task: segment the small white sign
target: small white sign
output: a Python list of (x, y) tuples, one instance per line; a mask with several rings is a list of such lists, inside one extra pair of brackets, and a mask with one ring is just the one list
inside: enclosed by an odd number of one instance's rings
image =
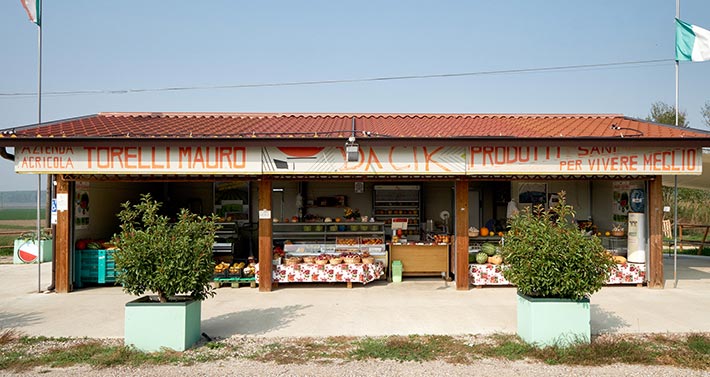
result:
[(57, 199), (52, 199), (51, 204), (51, 224), (57, 224)]
[(57, 196), (56, 200), (57, 204), (57, 211), (67, 211), (68, 209), (68, 202), (69, 202), (67, 193), (58, 193)]
[(671, 208), (670, 206), (664, 206), (663, 208), (663, 212), (670, 212)]
[(259, 211), (259, 219), (271, 219), (271, 210), (265, 209), (263, 209)]

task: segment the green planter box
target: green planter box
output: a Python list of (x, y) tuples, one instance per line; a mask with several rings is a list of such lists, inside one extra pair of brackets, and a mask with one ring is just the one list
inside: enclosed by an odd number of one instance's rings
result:
[(128, 346), (133, 346), (142, 351), (149, 352), (159, 351), (163, 348), (168, 348), (177, 351), (183, 351), (189, 348), (200, 339), (201, 331), (201, 301), (193, 300), (185, 298), (181, 301), (176, 302), (160, 303), (156, 301), (151, 301), (149, 295), (125, 304), (124, 344)]
[(20, 239), (15, 239), (14, 244), (13, 263), (16, 264), (37, 263), (38, 255), (41, 262), (47, 262), (52, 261), (53, 254), (52, 249), (52, 240), (40, 240), (40, 244), (39, 251), (34, 240)]
[(518, 293), (517, 304), (517, 334), (528, 343), (543, 347), (556, 344), (562, 346), (578, 342), (590, 343), (591, 339), (591, 319), (589, 298), (577, 301), (568, 299), (540, 298), (534, 298)]

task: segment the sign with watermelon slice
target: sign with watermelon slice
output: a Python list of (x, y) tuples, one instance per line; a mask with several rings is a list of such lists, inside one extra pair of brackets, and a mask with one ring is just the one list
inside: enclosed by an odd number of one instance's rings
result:
[(39, 256), (39, 246), (32, 241), (27, 241), (21, 245), (18, 249), (17, 254), (20, 260), (26, 263), (31, 263), (35, 262)]

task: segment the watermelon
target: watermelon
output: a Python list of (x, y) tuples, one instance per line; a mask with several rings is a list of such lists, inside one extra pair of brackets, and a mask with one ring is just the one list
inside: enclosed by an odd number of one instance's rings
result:
[(484, 252), (480, 252), (476, 254), (476, 262), (479, 264), (486, 264), (488, 260), (488, 255)]
[(495, 255), (497, 249), (495, 245), (491, 243), (487, 242), (481, 246), (481, 251), (486, 254), (486, 255), (491, 256)]

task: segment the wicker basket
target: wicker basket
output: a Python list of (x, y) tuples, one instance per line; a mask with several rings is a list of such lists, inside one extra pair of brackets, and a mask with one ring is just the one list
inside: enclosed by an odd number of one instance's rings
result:
[(365, 257), (361, 258), (363, 264), (374, 264), (375, 258), (370, 256), (371, 257)]
[(303, 263), (311, 263), (309, 264), (315, 263), (316, 259), (315, 257), (311, 256), (305, 256), (307, 257), (303, 257)]
[(329, 260), (327, 259), (316, 259), (315, 262), (318, 265), (325, 265), (329, 263)]
[(301, 263), (301, 258), (299, 257), (291, 257), (285, 259), (285, 264), (288, 266), (292, 266)]
[(343, 258), (336, 257), (338, 258), (331, 258), (329, 261), (330, 264), (333, 265), (341, 264), (343, 262)]
[(361, 263), (361, 258), (359, 257), (353, 257), (351, 258), (347, 257), (342, 259), (345, 264), (354, 264)]
[(623, 237), (625, 232), (622, 230), (620, 231), (612, 231), (610, 232), (611, 236), (618, 237)]
[(468, 231), (468, 236), (471, 237), (478, 237), (480, 233), (479, 231)]

